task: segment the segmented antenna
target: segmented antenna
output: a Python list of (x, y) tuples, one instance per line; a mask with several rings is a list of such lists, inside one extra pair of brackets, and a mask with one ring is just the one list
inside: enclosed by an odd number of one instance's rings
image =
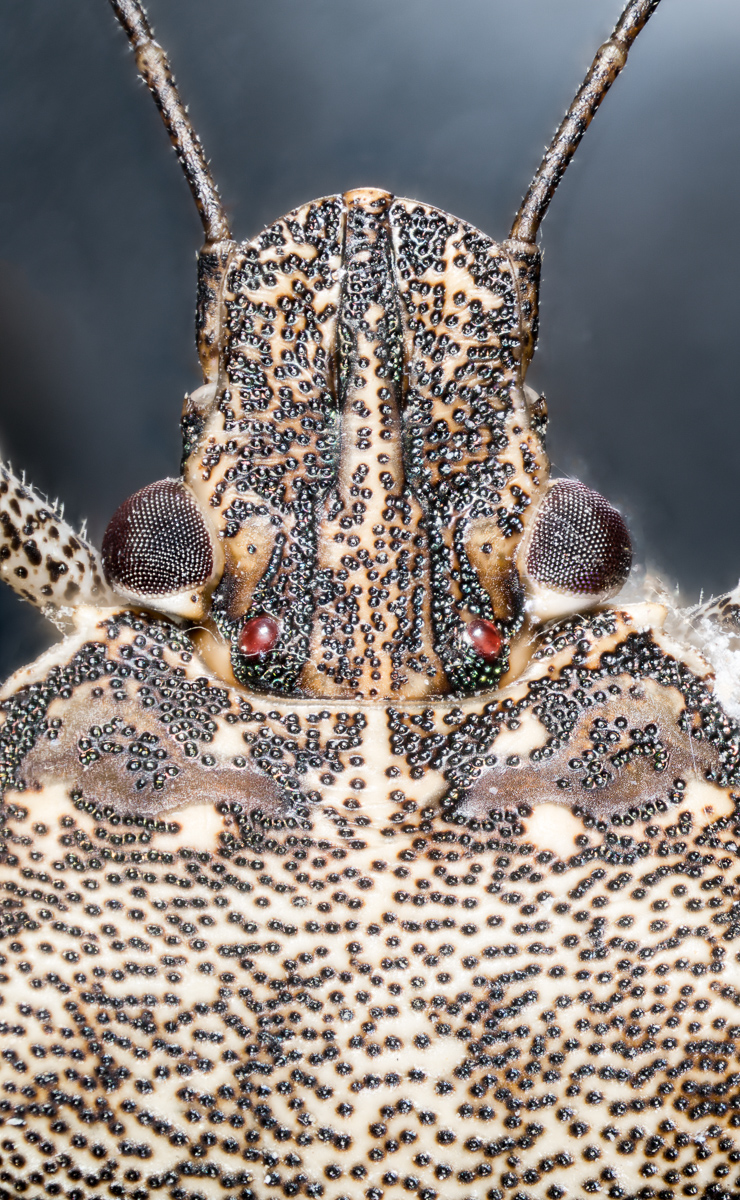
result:
[(608, 90), (626, 63), (628, 52), (633, 42), (659, 4), (660, 0), (629, 0), (609, 40), (600, 47), (584, 80), (548, 149), (536, 173), (513, 223), (510, 238), (531, 243), (535, 241), (539, 227), (557, 187), (584, 134)]
[(230, 239), (231, 235), (227, 219), (199, 139), (192, 126), (175, 84), (166, 55), (154, 38), (146, 13), (138, 0), (110, 0), (111, 6), (128, 37), (135, 55), (139, 72), (152, 93), (180, 162), (199, 211), (207, 243)]

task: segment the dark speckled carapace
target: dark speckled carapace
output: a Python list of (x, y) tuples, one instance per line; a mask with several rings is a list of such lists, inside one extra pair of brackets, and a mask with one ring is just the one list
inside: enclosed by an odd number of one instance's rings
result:
[(658, 0), (632, 0), (595, 62), (503, 243), (430, 206), (365, 187), (301, 206), (246, 243), (233, 241), (203, 154), (139, 3), (112, 0), (178, 151), (204, 223), (196, 323), (204, 381), (183, 408), (183, 477), (150, 484), (120, 506), (98, 553), (46, 501), (4, 467), (0, 479), (0, 573), (66, 631), (63, 641), (7, 682), (0, 696), (3, 847), (0, 965), (0, 1196), (78, 1200), (267, 1200), (295, 1196), (352, 1200), (582, 1200), (595, 1194), (620, 1200), (732, 1199), (740, 1193), (740, 983), (739, 730), (731, 683), (740, 601), (733, 593), (695, 616), (710, 631), (706, 658), (663, 607), (618, 597), (632, 563), (626, 523), (605, 499), (572, 480), (549, 481), (545, 402), (524, 384), (537, 335), (538, 225), (574, 149)]

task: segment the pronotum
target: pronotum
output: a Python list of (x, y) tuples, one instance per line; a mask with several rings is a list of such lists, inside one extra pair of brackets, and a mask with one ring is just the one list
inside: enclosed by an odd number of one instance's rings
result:
[[(363, 190), (299, 212), (251, 250), (222, 248), (206, 257), (205, 332), (219, 319), (223, 364), (216, 399), (202, 392), (186, 405), (187, 485), (158, 486), (114, 517), (104, 543), (108, 581), (47, 504), (11, 478), (2, 499), (6, 579), (56, 609), (71, 638), (5, 685), (2, 729), (6, 809), (2, 1186), (8, 1195), (359, 1196), (735, 1195), (735, 778), (738, 743), (732, 716), (732, 608), (693, 617), (713, 666), (695, 650), (696, 628), (660, 633), (661, 610), (605, 598), (628, 564), (624, 530), (614, 511), (570, 482), (545, 491), (541, 402), (520, 390), (522, 329), (510, 287), (516, 274), (520, 301), (535, 254), (521, 237), (503, 254), (446, 215)], [(226, 277), (223, 308), (210, 297), (220, 260)], [(165, 513), (171, 553), (158, 560), (163, 531), (151, 527)], [(361, 634), (369, 655), (357, 663), (347, 640)], [(625, 26), (658, 5), (629, 4)], [(118, 3), (125, 20), (141, 21), (136, 4)]]

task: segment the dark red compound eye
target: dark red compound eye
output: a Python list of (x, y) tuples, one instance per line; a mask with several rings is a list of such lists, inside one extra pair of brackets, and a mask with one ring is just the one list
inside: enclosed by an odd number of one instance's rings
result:
[(615, 594), (627, 579), (633, 559), (630, 536), (624, 518), (601, 495), (577, 481), (569, 479), (558, 479), (550, 487), (537, 512), (526, 557), (526, 569), (532, 579), (541, 586), (584, 597)]
[(102, 544), (102, 558), (107, 578), (112, 584), (138, 596), (164, 597), (191, 588), (199, 588), (206, 584), (214, 569), (214, 553), (206, 522), (193, 495), (179, 480), (165, 479), (146, 486), (128, 498), (115, 512), (105, 532)]
[(503, 645), (503, 638), (496, 625), (490, 620), (479, 618), (467, 623), (466, 634), (474, 649), (483, 660), (487, 662), (495, 661), (500, 655)]
[(248, 659), (256, 659), (273, 649), (277, 643), (279, 632), (279, 624), (275, 619), (267, 615), (259, 615), (246, 621), (239, 636), (238, 646), (241, 653)]

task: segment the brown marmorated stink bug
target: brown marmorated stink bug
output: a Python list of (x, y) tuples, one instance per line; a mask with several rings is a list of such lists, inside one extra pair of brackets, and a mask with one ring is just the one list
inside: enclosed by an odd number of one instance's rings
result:
[(571, 479), (549, 479), (544, 401), (523, 383), (537, 328), (538, 226), (572, 152), (658, 0), (632, 0), (594, 63), (528, 192), (509, 238), (500, 244), (441, 210), (366, 187), (303, 205), (245, 244), (235, 240), (160, 49), (137, 0), (111, 0), (174, 141), (206, 230), (198, 268), (197, 336), (204, 381), (183, 407), (183, 475), (145, 486), (117, 509), (98, 552), (22, 480), (2, 468), (0, 573), (65, 632), (64, 640), (7, 682), (0, 698), (0, 767), (4, 797), (0, 1196), (208, 1200), (304, 1196), (340, 1200), (477, 1200), (693, 1196), (729, 1200), (740, 1192), (738, 819), (740, 710), (734, 688), (739, 605), (733, 593), (683, 620), (660, 605), (626, 598), (632, 548), (624, 520), (603, 497)]

